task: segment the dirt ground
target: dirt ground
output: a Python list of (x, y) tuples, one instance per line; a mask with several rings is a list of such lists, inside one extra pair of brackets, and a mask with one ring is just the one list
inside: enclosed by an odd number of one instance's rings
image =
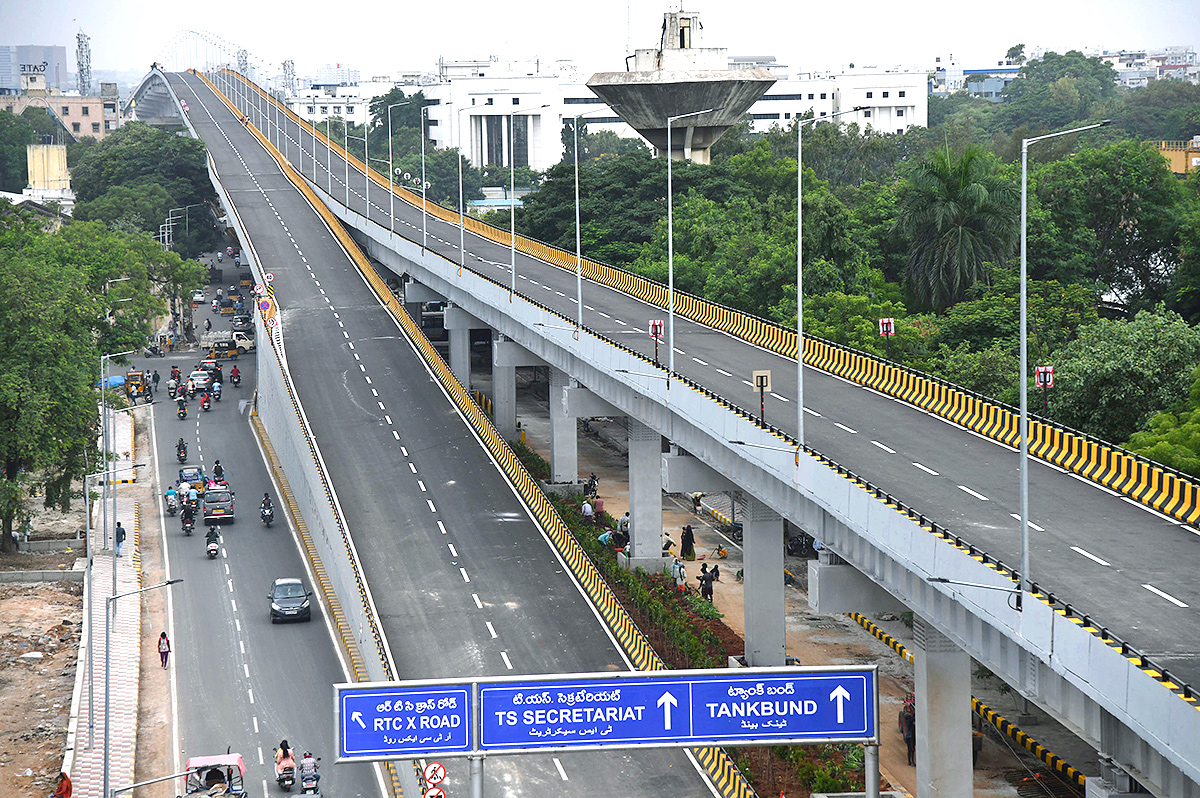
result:
[[(83, 584), (65, 581), (0, 584), (0, 795), (13, 798), (42, 797), (53, 791), (53, 782), (62, 765), (74, 686), (82, 625)], [(77, 501), (72, 512), (46, 511), (36, 500), (32, 509), (32, 540), (73, 538), (84, 523), (82, 502)], [(77, 550), (59, 553), (27, 553), (22, 551), (0, 555), (0, 571), (25, 570), (70, 570), (84, 551), (80, 545)]]

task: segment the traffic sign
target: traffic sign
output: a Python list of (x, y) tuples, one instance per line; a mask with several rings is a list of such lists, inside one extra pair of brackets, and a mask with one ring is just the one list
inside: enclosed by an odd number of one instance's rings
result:
[(895, 322), (894, 318), (879, 318), (879, 335), (882, 337), (891, 337), (895, 335)]
[(253, 289), (253, 293), (257, 296), (262, 294), (265, 290), (263, 284), (256, 284)]
[(1035, 384), (1039, 387), (1047, 388), (1054, 387), (1054, 366), (1037, 366), (1035, 369)]
[(425, 792), (423, 798), (446, 798), (446, 792), (440, 787), (434, 786)]
[(264, 274), (264, 278), (265, 282), (270, 283), (273, 281), (274, 277), (273, 273), (268, 272)]
[(664, 320), (650, 320), (648, 323), (648, 333), (651, 338), (660, 339), (664, 337)]
[(270, 317), (265, 320), (266, 325), (269, 329), (273, 329), (276, 325), (276, 317)]
[(412, 757), (455, 752), (466, 753), (471, 749), (469, 716), (471, 684), (417, 684), (390, 683), (365, 686), (355, 685), (337, 685), (338, 762), (398, 757)]
[(445, 780), (447, 773), (446, 769), (440, 762), (431, 762), (426, 764), (423, 770), (425, 781), (432, 785), (436, 785)]
[(683, 671), (626, 675), (590, 674), (575, 678), (481, 683), (479, 690), (479, 748), (493, 753), (638, 745), (668, 746), (777, 744), (811, 742), (874, 742), (877, 738), (877, 690), (874, 667), (833, 670), (790, 668), (740, 670), (715, 673), (708, 671)]
[(259, 302), (259, 307), (261, 311), (268, 312), (272, 306), (270, 300), (263, 300)]

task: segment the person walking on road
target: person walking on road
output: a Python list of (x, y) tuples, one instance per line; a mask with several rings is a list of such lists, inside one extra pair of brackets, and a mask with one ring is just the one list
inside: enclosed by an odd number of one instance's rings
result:
[(115, 548), (117, 557), (121, 557), (122, 555), (123, 544), (126, 538), (126, 531), (118, 520), (114, 533)]
[(700, 584), (700, 594), (702, 599), (713, 602), (713, 587), (712, 585), (714, 573), (708, 570), (707, 563), (702, 563), (700, 574), (696, 577)]
[(690, 524), (683, 527), (681, 538), (681, 556), (686, 560), (690, 561), (695, 560), (695, 549), (694, 551), (695, 537), (692, 527)]
[(158, 371), (155, 369), (152, 376), (153, 391), (157, 392), (159, 385), (161, 379)]
[(160, 657), (161, 665), (163, 669), (167, 668), (169, 656), (171, 652), (171, 646), (166, 632), (162, 631), (157, 646)]

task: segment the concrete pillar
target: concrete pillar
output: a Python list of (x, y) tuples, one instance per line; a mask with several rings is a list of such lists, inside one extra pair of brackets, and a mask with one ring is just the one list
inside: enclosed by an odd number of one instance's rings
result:
[(916, 740), (917, 798), (934, 798), (938, 796), (968, 796), (973, 794), (973, 780), (970, 708), (970, 687), (971, 657), (952, 641), (918, 617), (914, 621), (915, 692), (917, 733)]
[(498, 364), (496, 359), (498, 339), (493, 339), (493, 362), (492, 366), (493, 386), (493, 421), (498, 432), (506, 440), (516, 439), (516, 366)]
[(449, 351), (450, 360), (449, 364), (452, 371), (461, 384), (466, 388), (470, 388), (470, 329), (449, 329), (448, 333), (450, 346)]
[(578, 448), (577, 427), (575, 417), (567, 414), (563, 390), (571, 386), (572, 381), (567, 373), (554, 367), (549, 367), (549, 405), (551, 465), (551, 480), (556, 483), (575, 482), (578, 478)]
[(783, 564), (785, 555), (781, 517), (764, 504), (752, 497), (745, 497), (741, 521), (743, 525), (745, 654), (747, 665), (753, 667), (786, 665), (786, 649)]
[(662, 508), (661, 471), (662, 465), (661, 436), (656, 431), (632, 418), (628, 418), (628, 474), (631, 523), (631, 565), (640, 566), (651, 572), (661, 570), (665, 560), (661, 557)]

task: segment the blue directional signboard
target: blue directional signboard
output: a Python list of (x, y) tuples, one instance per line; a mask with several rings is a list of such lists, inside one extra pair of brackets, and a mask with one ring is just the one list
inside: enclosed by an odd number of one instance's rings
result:
[(349, 761), (468, 753), (471, 749), (470, 728), (471, 683), (427, 683), (335, 684), (339, 748), (338, 761)]
[(589, 749), (610, 746), (651, 746), (750, 745), (819, 742), (878, 742), (878, 701), (876, 669), (870, 666), (857, 668), (777, 668), (576, 674), (555, 676), (481, 678), (467, 683), (443, 681), (336, 685), (339, 762), (398, 758), (462, 756), (478, 750), (493, 753)]
[(877, 739), (877, 691), (874, 668), (835, 670), (784, 668), (777, 669), (640, 673), (627, 675), (591, 674), (578, 678), (552, 678), (479, 684), (479, 748), (490, 752), (588, 748), (612, 745), (739, 745), (792, 742), (863, 742)]

